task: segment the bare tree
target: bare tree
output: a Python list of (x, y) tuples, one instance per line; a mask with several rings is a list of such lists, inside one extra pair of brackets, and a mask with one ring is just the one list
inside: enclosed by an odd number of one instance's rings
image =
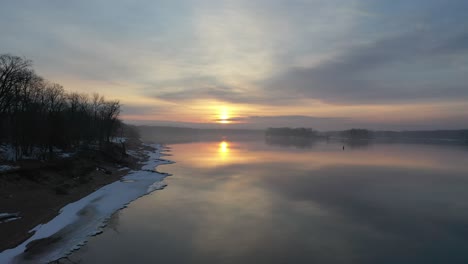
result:
[(74, 148), (88, 142), (96, 142), (101, 143), (105, 141), (109, 142), (111, 137), (115, 134), (119, 123), (118, 118), (120, 111), (120, 103), (116, 101), (107, 101), (98, 94), (89, 95), (77, 93), (66, 93), (61, 85), (48, 82), (34, 72), (31, 61), (15, 56), (5, 54), (0, 56), (0, 143), (8, 143), (15, 147), (17, 159), (32, 153), (34, 149), (41, 149), (44, 157), (49, 153), (48, 157), (53, 157), (54, 148)]
[(13, 100), (14, 93), (13, 89), (19, 85), (25, 78), (24, 74), (32, 66), (32, 62), (17, 56), (13, 56), (9, 54), (0, 55), (0, 113), (3, 113), (9, 107), (9, 103)]

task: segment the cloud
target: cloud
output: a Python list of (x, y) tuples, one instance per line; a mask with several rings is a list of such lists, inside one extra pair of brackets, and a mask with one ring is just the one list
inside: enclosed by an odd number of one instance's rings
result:
[(161, 81), (148, 84), (144, 91), (145, 94), (153, 98), (174, 102), (186, 103), (193, 100), (204, 99), (214, 99), (218, 101), (227, 102), (238, 104), (246, 104), (269, 105), (273, 103), (277, 105), (285, 105), (297, 103), (297, 98), (294, 96), (289, 96), (282, 94), (267, 93), (263, 90), (254, 86), (248, 86), (248, 84), (230, 85), (224, 82), (224, 80), (211, 76), (195, 76), (183, 78)]
[(255, 89), (240, 89), (222, 85), (210, 86), (192, 87), (176, 89), (174, 91), (160, 92), (152, 97), (173, 102), (184, 102), (201, 99), (215, 99), (219, 101), (228, 102), (238, 104), (246, 104), (269, 105), (273, 103), (277, 105), (286, 105), (296, 103), (298, 99), (294, 96), (281, 95), (277, 96), (274, 94), (263, 93), (263, 91), (258, 91)]
[(233, 88), (222, 86), (209, 86), (207, 87), (185, 88), (181, 90), (164, 92), (161, 93), (156, 96), (158, 98), (167, 100), (172, 101), (184, 101), (203, 98), (204, 99), (208, 98), (212, 99), (216, 99), (227, 100), (235, 102), (245, 102), (247, 98), (248, 94), (235, 91)]
[(248, 118), (236, 117), (232, 118), (220, 119), (215, 119), (212, 121), (219, 122), (223, 121), (232, 122), (238, 122), (243, 123), (248, 121)]
[[(53, 0), (45, 2), (29, 1), (7, 1), (0, 10), (0, 50), (32, 59), (38, 72), (46, 78), (63, 84), (65, 88), (85, 92), (98, 91), (107, 97), (120, 98), (123, 103), (148, 102), (163, 103), (164, 107), (123, 107), (127, 116), (143, 115), (180, 121), (201, 121), (195, 117), (206, 115), (207, 110), (197, 105), (202, 101), (216, 103), (227, 102), (249, 110), (247, 114), (270, 115), (321, 115), (326, 114), (347, 116), (346, 106), (385, 105), (397, 109), (402, 104), (423, 104), (430, 101), (445, 104), (468, 99), (468, 39), (466, 11), (468, 3), (462, 0), (445, 1), (429, 0), (402, 1), (280, 0), (237, 1), (207, 0), (141, 0), (135, 1), (115, 0), (62, 2)], [(157, 111), (170, 114), (157, 116)], [(307, 121), (298, 119), (297, 125)], [(287, 118), (283, 122), (291, 124)]]
[(151, 105), (144, 105), (128, 104), (124, 104), (122, 107), (122, 115), (126, 116), (143, 115), (149, 115), (158, 113), (162, 113), (166, 110), (164, 106), (156, 105), (157, 104)]
[(349, 50), (332, 60), (327, 61), (317, 66), (308, 68), (291, 68), (284, 72), (267, 80), (263, 84), (265, 91), (295, 93), (299, 96), (304, 96), (321, 100), (326, 102), (340, 104), (372, 104), (386, 102), (398, 103), (407, 101), (442, 100), (468, 98), (468, 89), (465, 83), (468, 83), (467, 68), (459, 67), (453, 62), (458, 62), (464, 65), (468, 62), (468, 33), (464, 32), (455, 36), (445, 37), (435, 37), (438, 32), (420, 30), (382, 39), (378, 41)]

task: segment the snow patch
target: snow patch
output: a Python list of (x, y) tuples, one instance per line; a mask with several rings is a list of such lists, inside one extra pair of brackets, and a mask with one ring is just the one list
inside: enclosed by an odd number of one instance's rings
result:
[(60, 152), (56, 154), (58, 155), (56, 156), (59, 156), (61, 158), (68, 158), (72, 157), (77, 153), (71, 152)]
[(23, 217), (12, 217), (14, 218), (9, 218), (2, 221), (0, 221), (0, 223), (5, 223), (21, 219)]
[(149, 186), (147, 190), (148, 193), (150, 193), (156, 190), (164, 189), (167, 185), (168, 184), (166, 184), (162, 181), (160, 182), (156, 182)]
[[(36, 226), (31, 232), (35, 232), (33, 236), (15, 248), (6, 250), (0, 253), (0, 263), (14, 263), (16, 262), (27, 263), (33, 259), (33, 263), (47, 263), (65, 257), (73, 251), (78, 249), (85, 244), (89, 237), (101, 233), (109, 220), (113, 213), (127, 206), (132, 201), (155, 190), (164, 188), (166, 185), (160, 181), (167, 175), (156, 172), (155, 169), (158, 165), (172, 163), (169, 161), (160, 159), (162, 149), (162, 145), (150, 145), (157, 150), (153, 152), (147, 151), (148, 160), (144, 164), (142, 170), (136, 171), (130, 171), (121, 181), (117, 181), (101, 188), (78, 201), (69, 204), (61, 209), (59, 215), (46, 224)], [(30, 242), (47, 237), (60, 238), (62, 243), (48, 245), (47, 252), (32, 256), (28, 256), (28, 252), (24, 252)]]
[(0, 213), (0, 223), (5, 223), (21, 219), (19, 211), (18, 213)]
[(128, 140), (127, 139), (126, 137), (115, 137), (111, 139), (111, 142), (116, 143), (124, 143)]
[(16, 169), (20, 168), (18, 166), (4, 165), (0, 165), (0, 172), (5, 172)]
[[(16, 161), (16, 151), (14, 146), (10, 144), (4, 144), (0, 145), (0, 160), (15, 161)], [(20, 156), (20, 159), (25, 160), (39, 160), (44, 159), (45, 156), (49, 155), (48, 151), (43, 148), (37, 147), (33, 147), (30, 153), (27, 155), (24, 154)], [(71, 157), (76, 154), (72, 152), (64, 152), (62, 149), (54, 147), (53, 150), (58, 157), (67, 158)], [(17, 151), (21, 152), (21, 148)]]
[(16, 158), (16, 154), (15, 150), (13, 146), (9, 144), (4, 144), (0, 145), (0, 159), (11, 161), (14, 161)]
[(133, 157), (138, 158), (140, 156), (139, 152), (133, 150), (129, 150), (128, 149), (127, 154)]

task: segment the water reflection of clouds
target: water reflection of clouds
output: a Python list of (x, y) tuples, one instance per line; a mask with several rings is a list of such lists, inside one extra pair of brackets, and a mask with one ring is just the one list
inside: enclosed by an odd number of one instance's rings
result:
[[(194, 235), (193, 246), (198, 250), (205, 254), (212, 255), (235, 256), (248, 254), (258, 246), (257, 244), (272, 227), (269, 220), (272, 216), (272, 199), (266, 190), (254, 186), (239, 178), (234, 177), (222, 183), (218, 184), (209, 191), (203, 192), (204, 200), (209, 202), (210, 206), (201, 212), (199, 224)], [(251, 232), (245, 232), (245, 230), (251, 230)]]
[[(345, 222), (348, 226), (347, 232), (350, 228), (360, 231), (352, 236), (360, 250), (371, 249), (367, 254), (370, 259), (380, 257), (385, 254), (381, 250), (392, 248), (393, 254), (387, 256), (386, 263), (399, 263), (406, 258), (412, 256), (428, 256), (426, 260), (433, 260), (434, 256), (443, 258), (448, 256), (451, 251), (463, 252), (467, 244), (466, 239), (468, 224), (468, 195), (462, 186), (468, 186), (468, 179), (462, 174), (455, 174), (442, 171), (427, 171), (385, 167), (338, 167), (325, 168), (312, 172), (317, 176), (311, 177), (310, 173), (296, 171), (291, 173), (287, 179), (278, 175), (264, 175), (264, 183), (266, 189), (274, 190), (277, 194), (286, 196), (289, 201), (313, 201), (330, 214), (327, 221), (335, 222), (337, 227)], [(435, 241), (442, 240), (455, 243), (449, 246), (443, 247)]]
[[(467, 263), (462, 261), (468, 245), (468, 199), (466, 171), (460, 151), (420, 146), (375, 146), (362, 150), (344, 151), (319, 144), (311, 149), (281, 149), (227, 141), (225, 146), (220, 142), (177, 145), (173, 147), (174, 158), (177, 163), (165, 168), (175, 175), (168, 179), (169, 188), (133, 203), (134, 212), (122, 215), (122, 226), (130, 230), (124, 233), (135, 241), (145, 239), (144, 247), (149, 259), (153, 251), (162, 262), (183, 263), (408, 263)], [(100, 251), (95, 254), (99, 257), (105, 255)], [(228, 152), (224, 160), (221, 155)], [(115, 253), (111, 246), (110, 255)]]
[(240, 143), (234, 142), (222, 141), (220, 142), (211, 142), (187, 144), (187, 148), (181, 158), (185, 164), (187, 163), (194, 167), (209, 169), (234, 165), (259, 164), (272, 161), (291, 166), (299, 166), (305, 169), (316, 169), (335, 165), (362, 166), (384, 166), (409, 168), (442, 169), (464, 171), (466, 166), (465, 152), (458, 149), (445, 148), (430, 146), (419, 146), (416, 148), (410, 145), (380, 145), (376, 149), (375, 147), (363, 149), (347, 150), (342, 150), (340, 144), (326, 144), (322, 143), (311, 149), (282, 149), (263, 147), (256, 149), (249, 146), (257, 143)]
[[(305, 255), (301, 250), (307, 245), (313, 248), (320, 246), (339, 253), (342, 257), (331, 257), (318, 250), (313, 258), (318, 261), (324, 260), (341, 263), (358, 255), (363, 264), (386, 254), (383, 250), (400, 243), (395, 255), (381, 263), (401, 261), (403, 257), (424, 256), (423, 250), (439, 250), (432, 241), (439, 239), (460, 240), (467, 232), (468, 213), (457, 213), (460, 209), (468, 212), (468, 206), (459, 200), (468, 200), (468, 195), (461, 186), (468, 186), (468, 181), (463, 178), (461, 158), (452, 150), (407, 147), (381, 146), (376, 150), (370, 149), (350, 152), (322, 150), (314, 151), (256, 151), (233, 153), (233, 159), (219, 166), (205, 166), (201, 172), (209, 179), (214, 179), (212, 191), (205, 193), (207, 201), (213, 201), (202, 216), (205, 224), (197, 229), (200, 237), (195, 241), (197, 249), (212, 253), (254, 255), (266, 245), (270, 248), (289, 248), (288, 260), (294, 259), (292, 252)], [(309, 238), (296, 245), (293, 241), (299, 237), (303, 239), (304, 234), (311, 234)], [(439, 249), (440, 257), (446, 256), (447, 249)], [(461, 250), (462, 244), (453, 245), (455, 250)], [(242, 154), (245, 159), (235, 159), (236, 154)], [(281, 242), (278, 238), (288, 241), (289, 245)], [(271, 231), (280, 225), (282, 230)], [(403, 248), (414, 248), (409, 253)], [(247, 233), (239, 230), (256, 230)], [(221, 237), (230, 237), (225, 242)]]

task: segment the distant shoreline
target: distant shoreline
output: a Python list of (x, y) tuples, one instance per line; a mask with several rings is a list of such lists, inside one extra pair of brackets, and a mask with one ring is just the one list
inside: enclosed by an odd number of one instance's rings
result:
[(468, 144), (468, 129), (440, 130), (417, 130), (395, 131), (361, 129), (354, 129), (330, 131), (321, 131), (308, 128), (291, 128), (287, 127), (271, 128), (264, 130), (240, 129), (202, 129), (182, 127), (156, 126), (136, 126), (143, 140), (158, 142), (173, 143), (181, 143), (198, 141), (223, 140), (227, 138), (234, 140), (239, 139), (244, 140), (253, 138), (271, 140), (290, 140), (294, 141), (315, 140), (336, 140), (353, 143), (362, 141), (406, 143), (439, 143), (462, 144)]

